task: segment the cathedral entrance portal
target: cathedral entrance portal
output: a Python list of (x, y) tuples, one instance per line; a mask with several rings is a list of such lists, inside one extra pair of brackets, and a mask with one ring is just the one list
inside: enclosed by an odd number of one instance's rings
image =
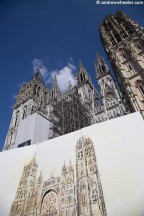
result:
[(58, 197), (56, 192), (52, 190), (47, 193), (45, 195), (42, 202), (41, 211), (41, 216), (58, 216)]

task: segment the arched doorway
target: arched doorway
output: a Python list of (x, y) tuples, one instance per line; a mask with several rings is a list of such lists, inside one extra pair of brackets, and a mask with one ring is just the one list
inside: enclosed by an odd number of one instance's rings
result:
[(41, 210), (41, 216), (58, 216), (59, 212), (58, 211), (58, 198), (57, 193), (53, 190), (51, 190), (47, 192), (44, 196), (42, 201)]

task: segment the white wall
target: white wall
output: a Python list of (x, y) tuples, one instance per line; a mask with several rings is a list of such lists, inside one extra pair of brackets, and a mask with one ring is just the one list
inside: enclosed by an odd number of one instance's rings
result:
[(4, 216), (8, 216), (17, 188), (23, 169), (25, 163), (28, 163), (36, 152), (36, 156), (38, 165), (38, 172), (42, 171), (44, 181), (50, 178), (51, 174), (56, 177), (60, 175), (64, 161), (67, 165), (71, 159), (73, 165), (75, 166), (76, 144), (77, 140), (82, 136), (90, 137), (94, 144), (98, 166), (103, 190), (107, 213), (108, 216), (140, 216), (144, 215), (144, 121), (139, 113), (135, 113), (90, 126), (78, 131), (53, 139), (32, 146), (6, 151), (0, 153), (0, 215)]
[(19, 125), (17, 134), (16, 139), (15, 146), (17, 146), (22, 143), (28, 140), (31, 140), (31, 144), (35, 144), (43, 141), (48, 140), (49, 134), (50, 122), (46, 119), (37, 113), (34, 113), (34, 114), (27, 117), (21, 121)]

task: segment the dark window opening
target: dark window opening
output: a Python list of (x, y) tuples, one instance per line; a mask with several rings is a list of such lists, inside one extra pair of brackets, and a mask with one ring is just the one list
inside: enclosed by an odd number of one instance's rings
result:
[(117, 42), (120, 42), (121, 40), (121, 39), (117, 33), (115, 33), (115, 37)]
[(83, 77), (81, 73), (81, 81), (83, 81)]
[(112, 45), (116, 45), (116, 43), (112, 37), (110, 37), (110, 42), (111, 40)]
[(83, 73), (83, 78), (85, 81), (85, 75)]
[(28, 140), (18, 145), (18, 148), (31, 145), (31, 140)]
[(105, 67), (106, 66), (102, 65), (103, 72), (105, 72)]
[(128, 64), (129, 69), (132, 70), (132, 68), (130, 64)]

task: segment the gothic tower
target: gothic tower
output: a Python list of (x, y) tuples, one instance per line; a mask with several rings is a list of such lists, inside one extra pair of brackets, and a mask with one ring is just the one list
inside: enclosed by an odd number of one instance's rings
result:
[(105, 49), (117, 78), (123, 95), (127, 102), (127, 106), (131, 112), (138, 111), (144, 116), (144, 52), (143, 54), (144, 48), (144, 31), (143, 27), (142, 27), (121, 11), (119, 11), (114, 15), (110, 15), (105, 18), (102, 25), (100, 27), (100, 34), (102, 43)]
[(18, 128), (21, 121), (36, 112), (40, 113), (46, 117), (48, 116), (48, 90), (45, 86), (39, 69), (37, 69), (37, 70), (31, 81), (23, 85), (20, 90), (17, 96), (16, 101), (13, 112), (9, 129), (6, 138), (4, 146), (4, 150), (12, 149), (13, 148), (18, 147), (15, 144)]
[(77, 74), (77, 84), (79, 97), (84, 105), (87, 106), (88, 109), (91, 113), (92, 115), (94, 112), (94, 88), (90, 77), (83, 65), (81, 61), (80, 60), (79, 66), (79, 70)]
[(81, 216), (91, 216), (89, 215), (98, 216), (103, 216), (107, 215), (106, 212), (103, 194), (100, 178), (96, 160), (96, 157), (94, 147), (91, 139), (89, 138), (81, 137), (77, 143), (76, 150), (76, 169), (77, 189), (77, 193), (78, 211), (78, 215)]
[(125, 113), (126, 115), (126, 111), (121, 99), (120, 94), (118, 90), (111, 74), (108, 66), (102, 57), (97, 53), (96, 54), (96, 60), (95, 64), (96, 76), (100, 90), (101, 98), (103, 103), (103, 107), (105, 115), (105, 119), (109, 119), (124, 115)]
[(36, 211), (37, 207), (37, 198), (38, 192), (36, 186), (37, 185), (36, 176), (38, 165), (37, 166), (35, 155), (30, 162), (30, 163), (25, 166), (23, 172), (22, 176), (19, 183), (18, 188), (16, 193), (15, 198), (10, 211), (10, 216), (15, 216), (24, 215), (35, 216), (37, 215)]

